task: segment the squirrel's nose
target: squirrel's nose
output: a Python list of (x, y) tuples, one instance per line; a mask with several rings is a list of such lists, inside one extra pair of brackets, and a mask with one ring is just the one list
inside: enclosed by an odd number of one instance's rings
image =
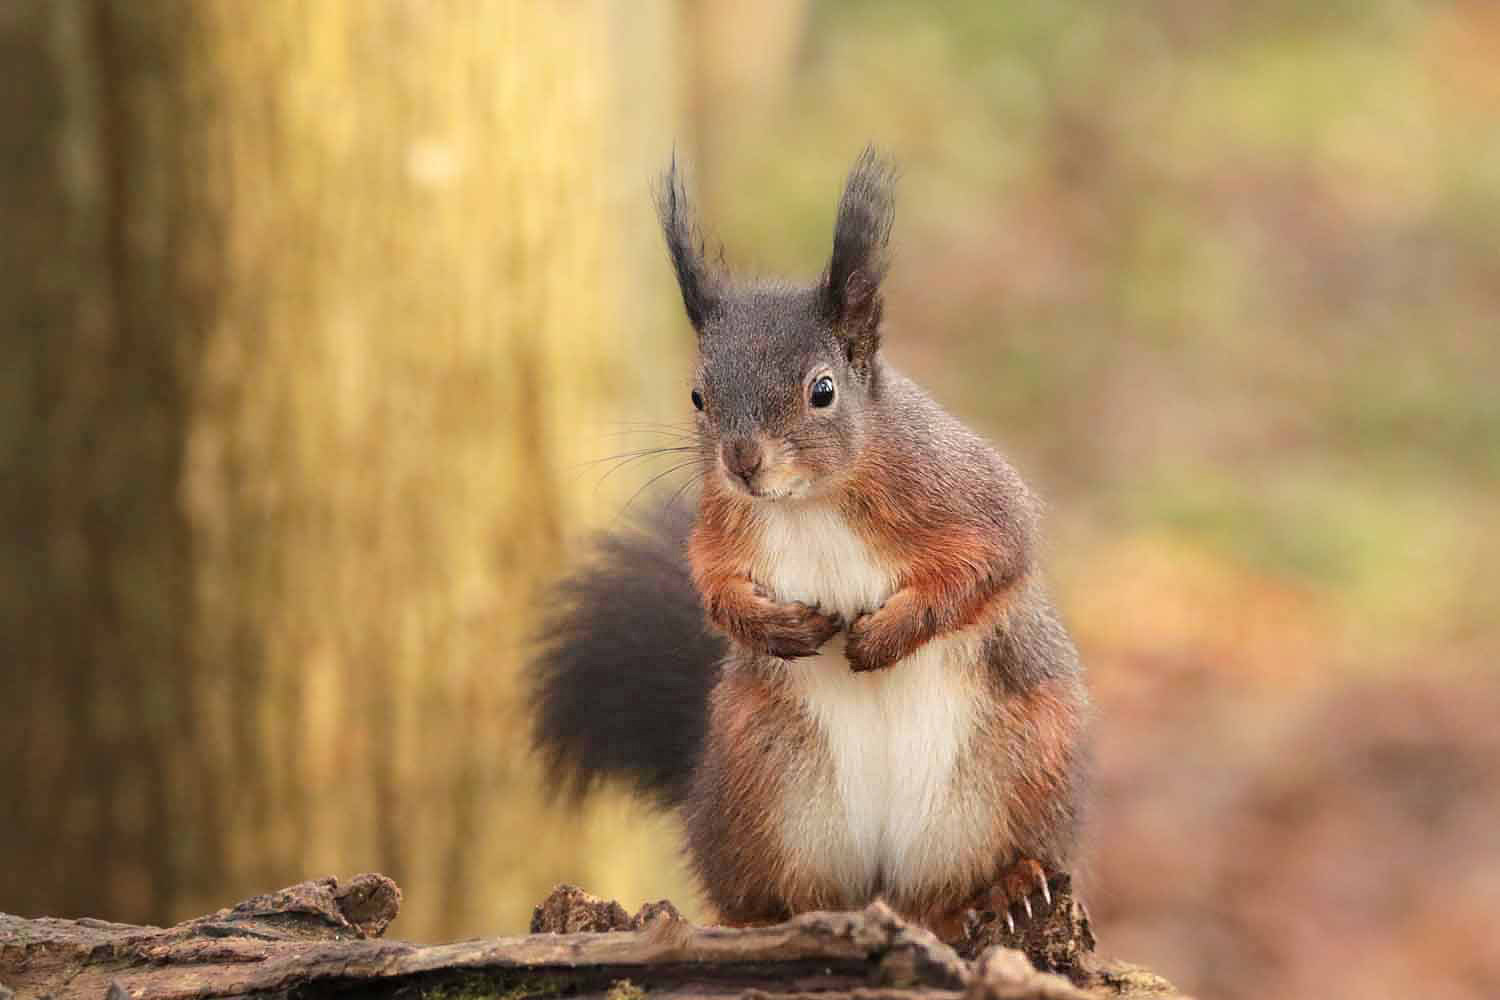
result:
[(729, 470), (749, 486), (754, 475), (762, 465), (763, 453), (759, 444), (752, 439), (738, 439), (724, 442), (721, 450), (724, 463)]

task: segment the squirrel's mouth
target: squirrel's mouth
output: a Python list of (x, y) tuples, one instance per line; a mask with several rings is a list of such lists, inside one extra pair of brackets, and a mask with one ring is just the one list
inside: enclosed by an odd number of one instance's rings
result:
[(748, 491), (748, 495), (755, 499), (773, 502), (779, 500), (792, 499), (802, 494), (784, 490), (778, 490), (774, 491), (766, 490)]
[(808, 495), (810, 484), (805, 476), (794, 473), (787, 478), (773, 473), (756, 476), (748, 483), (739, 477), (727, 473), (721, 477), (732, 492), (756, 501), (772, 502), (797, 499)]

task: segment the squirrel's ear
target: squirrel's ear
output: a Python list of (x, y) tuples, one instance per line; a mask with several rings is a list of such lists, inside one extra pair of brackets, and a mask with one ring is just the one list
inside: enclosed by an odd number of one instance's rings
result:
[(896, 174), (892, 165), (878, 155), (873, 147), (867, 147), (857, 160), (847, 180), (840, 204), (835, 228), (832, 254), (820, 288), (821, 309), (847, 348), (851, 362), (859, 366), (866, 364), (879, 345), (882, 304), (880, 286), (888, 265), (888, 247), (894, 212), (893, 189)]
[(719, 309), (719, 292), (717, 276), (710, 270), (705, 257), (704, 244), (678, 169), (674, 152), (670, 166), (662, 176), (655, 192), (655, 200), (668, 251), (675, 270), (687, 315), (693, 326), (701, 336), (707, 320)]

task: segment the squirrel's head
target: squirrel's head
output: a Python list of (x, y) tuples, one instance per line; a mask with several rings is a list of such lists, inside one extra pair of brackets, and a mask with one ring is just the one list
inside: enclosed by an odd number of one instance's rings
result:
[(831, 256), (822, 276), (810, 286), (738, 282), (709, 262), (674, 161), (657, 193), (658, 210), (688, 317), (698, 335), (699, 363), (691, 399), (710, 472), (737, 493), (765, 501), (823, 495), (849, 471), (861, 449), (873, 395), (880, 391), (881, 281), (885, 273), (893, 210), (893, 169), (868, 148), (853, 166), (840, 201)]

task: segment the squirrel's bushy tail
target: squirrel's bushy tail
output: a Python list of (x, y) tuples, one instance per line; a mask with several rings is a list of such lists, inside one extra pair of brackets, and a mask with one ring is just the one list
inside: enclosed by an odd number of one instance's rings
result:
[(601, 536), (588, 563), (551, 590), (531, 694), (534, 745), (542, 757), (552, 786), (579, 795), (601, 778), (623, 778), (667, 806), (683, 802), (705, 734), (708, 698), (727, 645), (706, 626), (687, 563), (686, 548), (693, 511), (667, 505), (629, 531)]

